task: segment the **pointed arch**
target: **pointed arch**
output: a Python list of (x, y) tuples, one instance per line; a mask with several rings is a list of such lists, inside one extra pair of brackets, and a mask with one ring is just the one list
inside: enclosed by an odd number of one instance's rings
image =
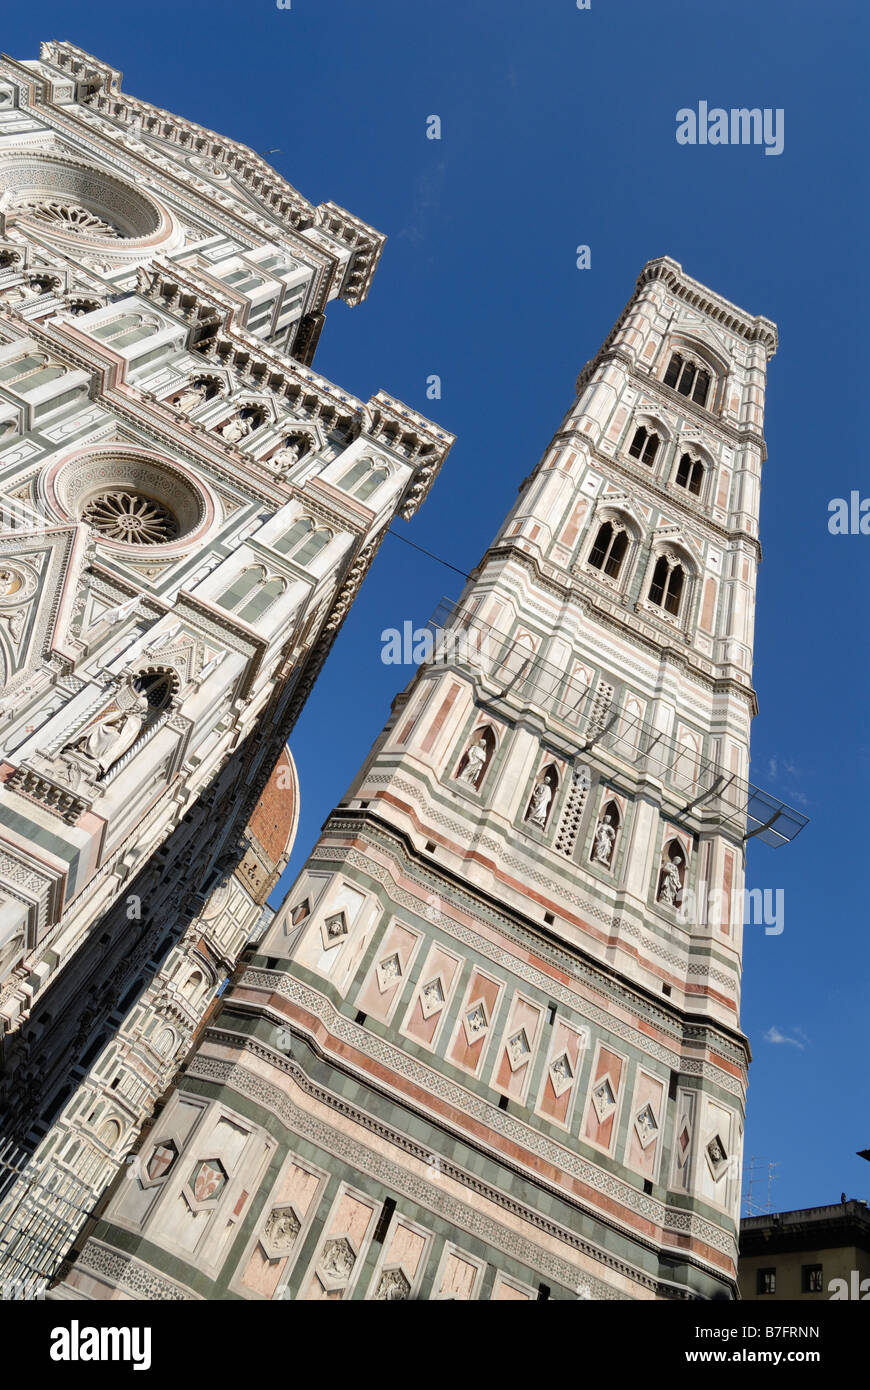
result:
[(549, 763), (540, 770), (531, 793), (524, 817), (526, 822), (543, 830), (548, 827), (560, 782), (559, 772), (554, 763)]
[(656, 896), (656, 901), (665, 906), (676, 908), (681, 906), (686, 879), (687, 857), (684, 845), (675, 836), (667, 842), (661, 859)]
[(604, 805), (594, 831), (590, 855), (590, 860), (608, 869), (612, 868), (617, 840), (622, 821), (619, 805), (615, 800), (609, 799)]
[(477, 790), (482, 784), (487, 772), (497, 745), (497, 736), (491, 724), (484, 724), (476, 728), (461, 757), (455, 773), (455, 780), (465, 783)]

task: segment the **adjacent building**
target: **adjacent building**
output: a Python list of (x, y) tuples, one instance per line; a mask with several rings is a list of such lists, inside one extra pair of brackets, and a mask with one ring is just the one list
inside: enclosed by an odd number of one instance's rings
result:
[[(314, 207), (249, 148), (123, 93), (120, 72), (67, 43), (47, 43), (36, 61), (0, 60), (0, 1094), (4, 1148), (0, 1153), (0, 1260), (34, 1288), (51, 1273), (64, 1237), (118, 1169), (238, 957), (286, 860), (298, 807), (296, 775), (284, 746), (290, 731), (391, 520), (413, 515), (442, 464), (453, 437), (381, 391), (366, 402), (320, 376), (311, 364), (329, 302), (364, 300), (383, 247), (383, 235), (331, 202)], [(45, 1218), (55, 1234), (44, 1255), (20, 1244), (32, 1203), (42, 1209), (47, 1181), (58, 1198)]]
[(870, 1300), (870, 1215), (865, 1201), (850, 1199), (826, 1206), (755, 1216), (740, 1222), (739, 1294), (744, 1300), (767, 1301)]

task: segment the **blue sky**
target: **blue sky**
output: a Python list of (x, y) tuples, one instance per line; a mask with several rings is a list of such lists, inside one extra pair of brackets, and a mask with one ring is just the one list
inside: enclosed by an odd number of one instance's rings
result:
[[(457, 433), (457, 443), (424, 509), (402, 533), (465, 570), (477, 561), (571, 400), (576, 373), (608, 333), (646, 259), (663, 254), (741, 306), (778, 322), (781, 344), (769, 375), (755, 678), (761, 711), (753, 730), (752, 779), (805, 810), (812, 822), (791, 848), (751, 850), (749, 884), (785, 892), (785, 930), (778, 937), (747, 927), (743, 1020), (753, 1048), (747, 1152), (778, 1162), (773, 1209), (822, 1204), (847, 1194), (870, 1197), (870, 1169), (854, 1152), (870, 1144), (867, 1098), (867, 777), (870, 755), (867, 642), (860, 614), (866, 600), (870, 537), (829, 535), (827, 502), (854, 489), (870, 497), (863, 400), (866, 372), (866, 13), (859, 1), (735, 0), (714, 7), (684, 0), (594, 0), (588, 12), (569, 0), (440, 0), (296, 0), (284, 11), (271, 0), (133, 5), (96, 0), (45, 1), (5, 14), (2, 47), (16, 58), (36, 57), (39, 39), (66, 38), (123, 69), (126, 90), (263, 150), (279, 146), (274, 165), (312, 201), (334, 200), (371, 222), (390, 237), (368, 302), (355, 310), (333, 304), (317, 356), (317, 369), (360, 397), (384, 388)], [(291, 741), (302, 781), (302, 819), (287, 887), (381, 726), (404, 673), (379, 661), (381, 629), (425, 621), (442, 595), (458, 593), (460, 577), (388, 537)], [(680, 147), (674, 113), (701, 100), (713, 105), (784, 108), (786, 146), (777, 158), (756, 147)], [(443, 400), (426, 401), (426, 378), (442, 377)], [(441, 116), (442, 140), (426, 140), (426, 116)], [(577, 245), (591, 246), (591, 270), (575, 269)]]

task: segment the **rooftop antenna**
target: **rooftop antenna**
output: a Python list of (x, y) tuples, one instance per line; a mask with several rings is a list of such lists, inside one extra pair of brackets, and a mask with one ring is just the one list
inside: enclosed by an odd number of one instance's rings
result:
[[(779, 1165), (779, 1161), (774, 1161), (758, 1156), (751, 1156), (747, 1171), (747, 1181), (744, 1196), (744, 1217), (750, 1217), (771, 1214), (771, 1193), (772, 1183), (778, 1175), (774, 1171)], [(762, 1197), (758, 1193), (758, 1186), (766, 1184), (766, 1191)]]

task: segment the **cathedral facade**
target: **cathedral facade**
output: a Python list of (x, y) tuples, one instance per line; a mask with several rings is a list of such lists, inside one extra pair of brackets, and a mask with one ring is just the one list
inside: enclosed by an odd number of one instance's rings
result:
[(311, 365), (329, 302), (365, 299), (383, 247), (383, 235), (331, 202), (314, 207), (249, 148), (123, 93), (120, 72), (67, 43), (48, 43), (35, 61), (0, 60), (0, 1079), (0, 1275), (39, 1289), (132, 1146), (257, 925), (289, 853), (298, 813), (298, 786), (285, 741), (392, 518), (413, 516), (453, 442), (450, 435), (382, 391), (364, 402), (319, 375)]
[(610, 336), (578, 378), (574, 400), (466, 588), (435, 623), (434, 651), (393, 705), (390, 718), (263, 938), (248, 951), (134, 1156), (81, 1237), (51, 1296), (62, 1299), (433, 1300), (530, 1301), (700, 1299), (734, 1297), (748, 1046), (739, 1024), (745, 842), (752, 834), (782, 844), (801, 822), (748, 784), (754, 614), (766, 367), (777, 346), (774, 324), (735, 307), (664, 258), (648, 262)]

